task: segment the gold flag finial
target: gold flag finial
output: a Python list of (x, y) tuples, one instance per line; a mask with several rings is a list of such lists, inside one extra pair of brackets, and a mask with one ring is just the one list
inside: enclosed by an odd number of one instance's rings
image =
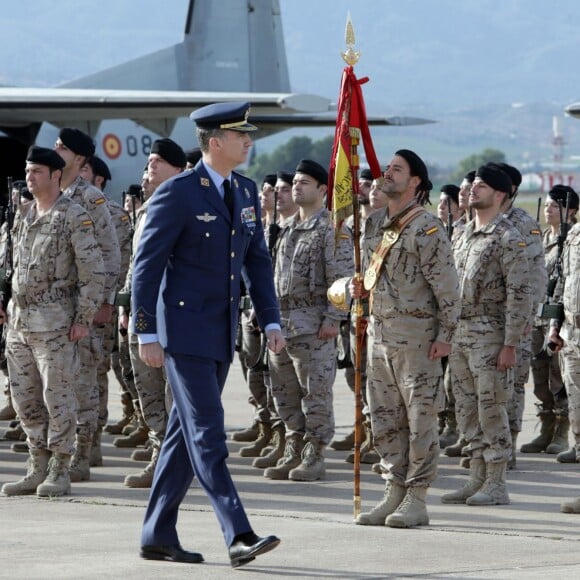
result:
[(347, 15), (347, 21), (345, 33), (345, 41), (348, 49), (340, 54), (348, 66), (354, 66), (358, 61), (360, 57), (360, 52), (354, 50), (355, 40), (355, 36), (354, 31), (351, 20), (350, 11)]

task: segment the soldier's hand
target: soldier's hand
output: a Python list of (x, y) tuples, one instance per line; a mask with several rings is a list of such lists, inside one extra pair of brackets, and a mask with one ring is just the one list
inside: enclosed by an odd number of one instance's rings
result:
[(552, 328), (550, 333), (548, 342), (554, 344), (555, 346), (553, 349), (554, 352), (558, 352), (564, 347), (565, 343), (561, 337), (557, 328)]
[(3, 324), (7, 322), (7, 316), (3, 308), (0, 305), (0, 324)]
[(128, 330), (128, 322), (129, 322), (127, 314), (123, 311), (124, 312), (120, 313), (118, 321), (118, 325), (120, 330)]
[(365, 298), (369, 296), (369, 292), (364, 289), (363, 281), (362, 278), (357, 278), (353, 277), (349, 284), (349, 292), (352, 298), (356, 299), (361, 298)]
[(434, 341), (431, 345), (429, 352), (428, 357), (431, 360), (439, 359), (443, 357), (448, 356), (451, 352), (451, 344), (445, 343), (438, 341)]
[(93, 320), (93, 324), (105, 324), (111, 321), (114, 307), (113, 305), (105, 303), (100, 308), (95, 315)]
[(328, 340), (333, 339), (337, 337), (339, 333), (339, 326), (333, 324), (323, 323), (320, 328), (318, 334), (318, 338), (322, 340)]
[(271, 329), (266, 332), (267, 342), (267, 346), (272, 353), (277, 354), (286, 346), (285, 340), (280, 330), (276, 329)]
[(89, 328), (85, 326), (78, 324), (73, 324), (69, 332), (69, 341), (77, 341), (81, 340), (89, 335)]
[(501, 371), (513, 368), (516, 363), (516, 347), (512, 346), (508, 346), (504, 345), (500, 351), (497, 358), (497, 364), (496, 366), (497, 370)]
[(153, 343), (139, 344), (139, 355), (142, 361), (148, 366), (155, 368), (161, 368), (164, 364), (164, 351), (159, 342), (151, 342)]

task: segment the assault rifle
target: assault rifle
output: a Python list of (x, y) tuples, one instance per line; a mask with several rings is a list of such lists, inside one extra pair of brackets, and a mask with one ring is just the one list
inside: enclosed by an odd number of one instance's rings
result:
[[(12, 286), (11, 282), (13, 271), (13, 249), (12, 228), (14, 224), (15, 213), (14, 200), (12, 194), (12, 177), (7, 177), (8, 195), (7, 204), (4, 211), (2, 227), (5, 228), (5, 244), (3, 260), (0, 269), (0, 298), (2, 309), (5, 313), (12, 294)], [(7, 326), (5, 322), (1, 325), (0, 350), (0, 365), (3, 366), (6, 360), (5, 356), (6, 336)]]

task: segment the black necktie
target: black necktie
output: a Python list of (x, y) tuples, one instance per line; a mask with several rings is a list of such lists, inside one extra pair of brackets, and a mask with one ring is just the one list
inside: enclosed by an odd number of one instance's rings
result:
[(233, 195), (230, 182), (227, 178), (223, 183), (224, 197), (224, 201), (227, 208), (230, 214), (230, 218), (233, 215), (234, 203)]

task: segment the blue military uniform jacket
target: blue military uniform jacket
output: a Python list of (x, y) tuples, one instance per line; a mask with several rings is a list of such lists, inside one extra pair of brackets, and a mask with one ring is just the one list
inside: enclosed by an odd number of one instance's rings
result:
[(271, 323), (279, 323), (279, 312), (273, 281), (271, 260), (265, 243), (256, 183), (238, 173), (232, 172), (232, 189), (234, 197), (234, 210), (231, 218), (224, 202), (201, 161), (194, 169), (167, 180), (153, 194), (142, 236), (135, 257), (132, 287), (133, 333), (157, 333), (161, 344), (169, 353), (199, 356), (221, 361), (232, 360), (239, 309), (241, 274), (242, 270), (261, 328)]

